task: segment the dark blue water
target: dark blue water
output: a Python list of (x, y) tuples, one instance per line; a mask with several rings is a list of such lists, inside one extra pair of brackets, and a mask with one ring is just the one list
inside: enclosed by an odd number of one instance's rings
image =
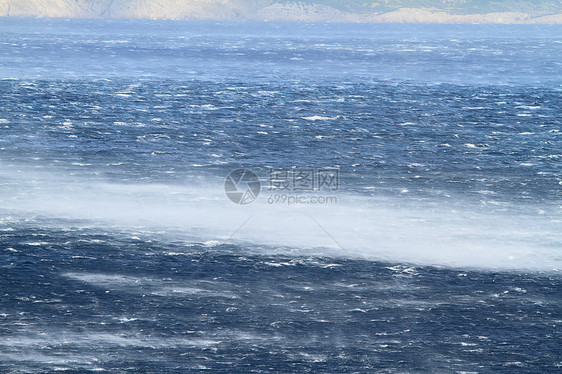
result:
[[(458, 372), (562, 372), (562, 234), (562, 77), (562, 27), (556, 26), (298, 24), (16, 19), (0, 19), (0, 373), (85, 372)], [(328, 190), (271, 190), (273, 170), (296, 172), (338, 170), (339, 184)], [(223, 192), (225, 176), (239, 167), (254, 171), (263, 183), (259, 197), (249, 205), (235, 205)], [(279, 200), (302, 197), (300, 204)]]

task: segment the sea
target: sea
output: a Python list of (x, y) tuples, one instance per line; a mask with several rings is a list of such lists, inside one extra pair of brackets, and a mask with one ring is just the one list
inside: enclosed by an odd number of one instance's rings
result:
[(452, 25), (0, 18), (0, 373), (562, 373), (562, 25)]

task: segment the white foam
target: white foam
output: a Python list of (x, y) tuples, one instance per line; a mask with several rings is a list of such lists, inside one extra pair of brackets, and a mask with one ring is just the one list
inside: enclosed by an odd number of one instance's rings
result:
[(302, 119), (309, 121), (328, 120), (333, 120), (339, 118), (338, 116), (333, 117), (329, 117), (323, 116), (316, 115), (312, 116), (302, 117)]

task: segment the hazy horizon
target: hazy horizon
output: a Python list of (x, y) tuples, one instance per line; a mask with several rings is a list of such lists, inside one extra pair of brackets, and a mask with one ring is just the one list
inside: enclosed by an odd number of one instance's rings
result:
[(562, 6), (558, 1), (542, 0), (533, 2), (527, 1), (506, 1), (488, 2), (476, 0), (463, 1), (457, 0), (445, 2), (433, 0), (418, 1), (404, 0), (390, 0), (382, 2), (366, 1), (312, 0), (299, 1), (259, 0), (255, 1), (233, 0), (194, 0), (190, 1), (168, 0), (155, 1), (135, 0), (0, 0), (0, 17), (45, 17), (68, 18), (111, 18), (196, 20), (279, 21), (378, 23), (481, 23), (504, 24), (562, 24)]

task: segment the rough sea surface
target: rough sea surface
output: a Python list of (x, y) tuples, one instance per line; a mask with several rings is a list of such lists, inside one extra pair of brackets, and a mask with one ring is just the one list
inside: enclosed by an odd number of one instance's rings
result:
[[(373, 373), (562, 373), (562, 26), (434, 25), (377, 25), (38, 19), (0, 18), (0, 373), (97, 372), (120, 373), (261, 373), (272, 372)], [(326, 190), (272, 189), (272, 171), (339, 170), (338, 185)], [(262, 183), (261, 192), (252, 204), (235, 205), (223, 193), (225, 176), (242, 167), (257, 173)]]

